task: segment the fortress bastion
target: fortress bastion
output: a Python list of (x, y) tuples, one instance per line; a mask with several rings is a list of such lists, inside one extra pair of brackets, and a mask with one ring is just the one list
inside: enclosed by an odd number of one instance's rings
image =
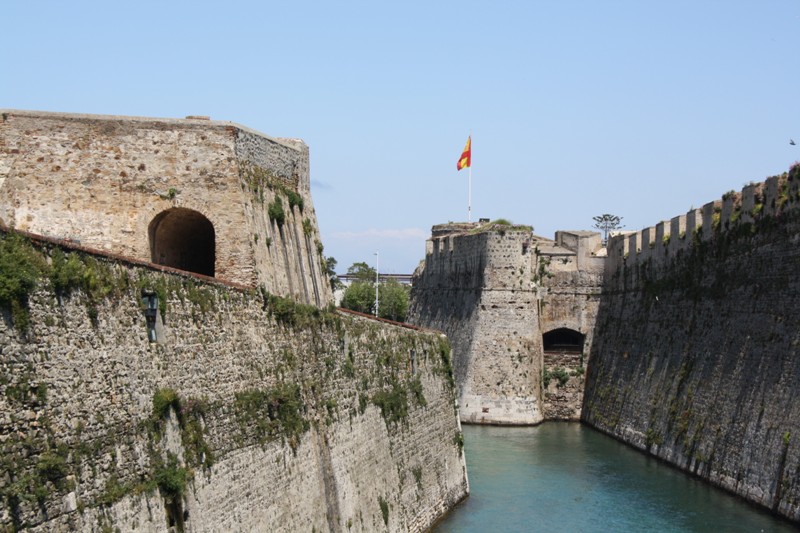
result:
[(461, 420), (468, 423), (503, 424), (536, 424), (548, 419), (578, 420), (581, 415), (583, 376), (595, 321), (603, 275), (605, 258), (599, 233), (583, 231), (558, 231), (554, 240), (534, 235), (530, 226), (500, 224), (483, 221), (476, 223), (451, 223), (434, 226), (427, 244), (426, 259), (415, 272), (408, 320), (414, 324), (444, 330), (452, 342)]
[(272, 138), (238, 124), (199, 117), (163, 119), (8, 110), (0, 110), (0, 225), (63, 240), (70, 240), (91, 248), (250, 286), (263, 285), (269, 292), (321, 307), (333, 300), (322, 267), (322, 247), (310, 191), (308, 147), (300, 140)]

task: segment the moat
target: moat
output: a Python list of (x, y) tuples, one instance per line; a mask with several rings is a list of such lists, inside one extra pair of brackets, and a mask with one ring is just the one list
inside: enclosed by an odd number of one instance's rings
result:
[(586, 426), (576, 423), (546, 423), (540, 426), (515, 428), (482, 426), (464, 426), (465, 448), (472, 494), (433, 530), (437, 533), (451, 532), (514, 531), (631, 532), (635, 531), (748, 532), (783, 532), (798, 531), (792, 525), (733, 496), (687, 475)]

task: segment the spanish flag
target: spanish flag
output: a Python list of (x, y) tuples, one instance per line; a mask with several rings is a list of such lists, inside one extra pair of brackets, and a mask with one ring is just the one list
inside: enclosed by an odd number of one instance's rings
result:
[(469, 136), (466, 145), (462, 154), (457, 163), (457, 170), (460, 171), (460, 170), (471, 166), (471, 136)]

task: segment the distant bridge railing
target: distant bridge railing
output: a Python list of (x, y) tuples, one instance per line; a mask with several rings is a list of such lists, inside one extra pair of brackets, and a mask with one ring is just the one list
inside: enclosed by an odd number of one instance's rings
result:
[[(405, 285), (411, 285), (412, 281), (412, 274), (379, 274), (379, 281), (382, 282), (393, 280)], [(343, 284), (348, 285), (358, 279), (357, 276), (345, 274), (341, 275), (337, 275), (337, 277)]]

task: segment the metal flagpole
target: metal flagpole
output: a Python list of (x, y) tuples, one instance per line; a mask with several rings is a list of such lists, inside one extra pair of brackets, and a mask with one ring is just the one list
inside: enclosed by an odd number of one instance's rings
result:
[(468, 184), (468, 222), (471, 223), (471, 167), (472, 169), (471, 160), (471, 154), (472, 150), (471, 141), (471, 131), (469, 137), (469, 161)]
[[(471, 162), (470, 160), (469, 174), (468, 183), (469, 181), (468, 190), (468, 222), (472, 223), (471, 222)], [(471, 157), (471, 152), (470, 154), (470, 159)]]

